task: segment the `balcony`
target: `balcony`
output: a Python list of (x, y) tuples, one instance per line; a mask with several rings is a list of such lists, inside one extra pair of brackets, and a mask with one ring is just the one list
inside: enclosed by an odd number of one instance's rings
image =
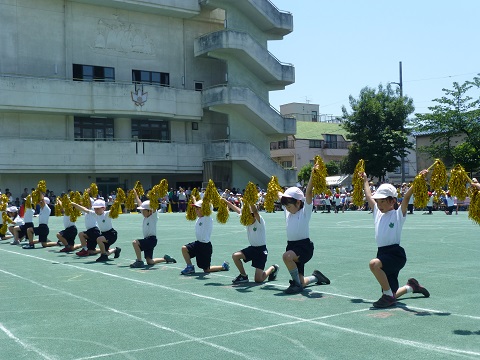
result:
[(135, 85), (131, 83), (101, 82), (83, 82), (60, 79), (2, 75), (0, 79), (0, 111), (84, 115), (94, 115), (126, 117), (139, 116), (153, 118), (167, 118), (200, 121), (203, 114), (200, 91), (177, 89), (161, 86), (145, 85), (142, 90), (149, 95), (143, 106), (136, 106), (132, 99), (132, 94), (135, 90)]
[(228, 113), (234, 109), (247, 119), (261, 131), (266, 135), (281, 134), (290, 135), (296, 133), (296, 120), (291, 118), (285, 118), (277, 111), (248, 88), (221, 86), (217, 86), (202, 91), (202, 99), (203, 107), (213, 111)]
[(219, 8), (223, 8), (226, 6), (234, 6), (247, 17), (261, 30), (268, 34), (270, 34), (272, 39), (281, 39), (286, 35), (293, 31), (293, 18), (292, 14), (288, 12), (280, 11), (274, 4), (267, 0), (200, 0), (200, 4), (205, 7), (210, 9)]
[(193, 144), (129, 141), (80, 141), (53, 139), (21, 139), (1, 138), (2, 148), (0, 152), (0, 173), (123, 173), (156, 173), (160, 172), (173, 173), (196, 173), (201, 174), (203, 170), (203, 144)]
[(236, 161), (251, 174), (260, 179), (264, 178), (267, 184), (272, 175), (277, 175), (280, 185), (294, 185), (296, 182), (296, 172), (292, 170), (286, 170), (248, 141), (232, 141), (224, 140), (222, 141), (212, 142), (204, 145), (205, 157), (204, 161)]
[(75, 0), (75, 2), (126, 10), (173, 17), (182, 18), (190, 18), (200, 14), (200, 6), (197, 1), (185, 0)]
[(225, 30), (211, 33), (202, 36), (196, 39), (194, 45), (194, 52), (195, 56), (206, 56), (220, 58), (225, 58), (226, 55), (234, 58), (255, 74), (260, 80), (269, 85), (273, 86), (277, 89), (283, 89), (288, 85), (295, 83), (295, 67), (291, 64), (282, 63), (265, 48), (247, 33), (239, 31)]

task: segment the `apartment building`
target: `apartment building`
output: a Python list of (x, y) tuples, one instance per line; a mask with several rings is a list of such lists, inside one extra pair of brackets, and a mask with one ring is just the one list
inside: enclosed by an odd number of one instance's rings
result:
[(270, 158), (269, 143), (296, 133), (296, 120), (282, 116), (269, 105), (269, 92), (281, 90), (295, 81), (294, 66), (280, 61), (268, 51), (268, 41), (280, 41), (293, 30), (293, 14), (280, 10), (269, 0), (51, 0), (0, 1), (0, 188), (9, 188), (15, 194), (34, 186), (42, 179), (57, 193), (69, 189), (82, 190), (95, 181), (104, 193), (119, 187), (130, 188), (139, 179), (146, 189), (165, 177), (172, 187), (200, 185), (212, 178), (220, 187), (244, 187), (249, 180), (265, 186), (271, 176), (276, 174), (283, 185), (295, 183), (295, 172), (284, 169)]

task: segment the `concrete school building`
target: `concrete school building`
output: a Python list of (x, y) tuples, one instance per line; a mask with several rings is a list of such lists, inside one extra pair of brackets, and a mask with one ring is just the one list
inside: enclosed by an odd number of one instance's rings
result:
[(272, 175), (277, 175), (281, 185), (294, 185), (296, 180), (294, 171), (284, 169), (270, 158), (269, 144), (296, 132), (296, 120), (284, 117), (269, 105), (269, 92), (282, 90), (294, 82), (294, 66), (280, 61), (268, 51), (268, 41), (280, 41), (293, 30), (292, 14), (279, 10), (270, 0), (5, 0), (0, 1), (0, 159), (0, 186), (20, 195), (24, 187), (33, 188), (39, 180), (45, 180), (49, 189), (59, 193), (68, 189), (82, 190), (95, 181), (105, 195), (118, 187), (131, 188), (138, 179), (146, 189), (165, 178), (171, 187), (200, 185), (211, 179), (221, 188), (244, 187), (249, 180), (265, 187)]

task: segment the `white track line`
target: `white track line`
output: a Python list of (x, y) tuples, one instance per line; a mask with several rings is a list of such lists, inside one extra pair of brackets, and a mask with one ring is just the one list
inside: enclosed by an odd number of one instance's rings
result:
[[(56, 263), (60, 265), (70, 267), (84, 271), (96, 273), (115, 278), (153, 287), (157, 287), (162, 289), (209, 300), (224, 303), (229, 305), (236, 306), (295, 320), (301, 322), (311, 323), (334, 329), (341, 331), (374, 338), (407, 346), (461, 356), (480, 356), (480, 352), (467, 351), (408, 340), (400, 339), (368, 333), (348, 328), (333, 325), (313, 320), (305, 319), (290, 315), (239, 303), (229, 301), (204, 295), (169, 287), (140, 280), (125, 277), (101, 271), (69, 264), (65, 264), (60, 262), (42, 258), (31, 255), (14, 252), (0, 249), (0, 250), (32, 258), (43, 261)], [(88, 299), (60, 290), (56, 289), (37, 283), (39, 286), (61, 292), (88, 302), (96, 304), (96, 303)], [(150, 324), (151, 323), (145, 320), (121, 311), (98, 304), (98, 306), (106, 308), (117, 313), (120, 313)], [(15, 274), (0, 270), (2, 272), (17, 277), (19, 277), (29, 282), (36, 283), (27, 278), (23, 278)], [(185, 337), (194, 339), (201, 342), (201, 339), (192, 337), (186, 333)], [(151, 325), (162, 328), (165, 327), (152, 323)], [(176, 330), (170, 329), (170, 331), (177, 332)], [(468, 317), (468, 316), (457, 315), (457, 316)], [(434, 312), (443, 313), (435, 310)], [(243, 358), (246, 355), (241, 354)], [(475, 319), (478, 317), (471, 317)]]
[(24, 349), (25, 350), (34, 352), (45, 359), (49, 360), (53, 360), (55, 359), (46, 354), (41, 351), (35, 347), (26, 343), (22, 341), (12, 333), (1, 323), (0, 324), (0, 330), (2, 330), (9, 338), (13, 340), (17, 343), (21, 345)]

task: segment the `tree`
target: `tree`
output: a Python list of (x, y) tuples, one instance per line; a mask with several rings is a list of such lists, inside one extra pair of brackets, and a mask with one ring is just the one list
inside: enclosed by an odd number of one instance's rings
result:
[(388, 84), (385, 88), (380, 84), (377, 90), (367, 87), (363, 88), (360, 92), (359, 100), (350, 95), (349, 102), (353, 112), (349, 113), (343, 105), (342, 109), (344, 120), (343, 126), (349, 133), (348, 137), (355, 143), (349, 150), (348, 159), (342, 163), (343, 169), (346, 173), (352, 173), (358, 160), (363, 159), (369, 175), (383, 180), (387, 172), (393, 171), (401, 165), (401, 158), (407, 156), (407, 149), (412, 149), (414, 145), (407, 140), (408, 131), (407, 117), (414, 112), (413, 100), (407, 96), (400, 97), (399, 90), (395, 91)]
[(313, 165), (311, 164), (305, 164), (300, 170), (297, 176), (299, 182), (303, 184), (305, 184), (309, 181), (313, 167)]
[(328, 176), (332, 176), (337, 175), (340, 173), (340, 167), (338, 163), (332, 160), (328, 162), (325, 165), (327, 172)]
[[(427, 153), (433, 158), (441, 158), (448, 167), (458, 163), (463, 165), (467, 171), (473, 171), (480, 168), (480, 97), (474, 98), (469, 95), (472, 91), (480, 89), (480, 78), (476, 77), (471, 81), (467, 81), (462, 84), (455, 82), (453, 84), (453, 89), (442, 89), (445, 94), (445, 96), (432, 100), (438, 104), (428, 108), (432, 113), (422, 114), (416, 114), (417, 118), (415, 122), (415, 130), (429, 135), (431, 140), (431, 145), (416, 149)], [(451, 139), (460, 137), (465, 140), (458, 144)]]

